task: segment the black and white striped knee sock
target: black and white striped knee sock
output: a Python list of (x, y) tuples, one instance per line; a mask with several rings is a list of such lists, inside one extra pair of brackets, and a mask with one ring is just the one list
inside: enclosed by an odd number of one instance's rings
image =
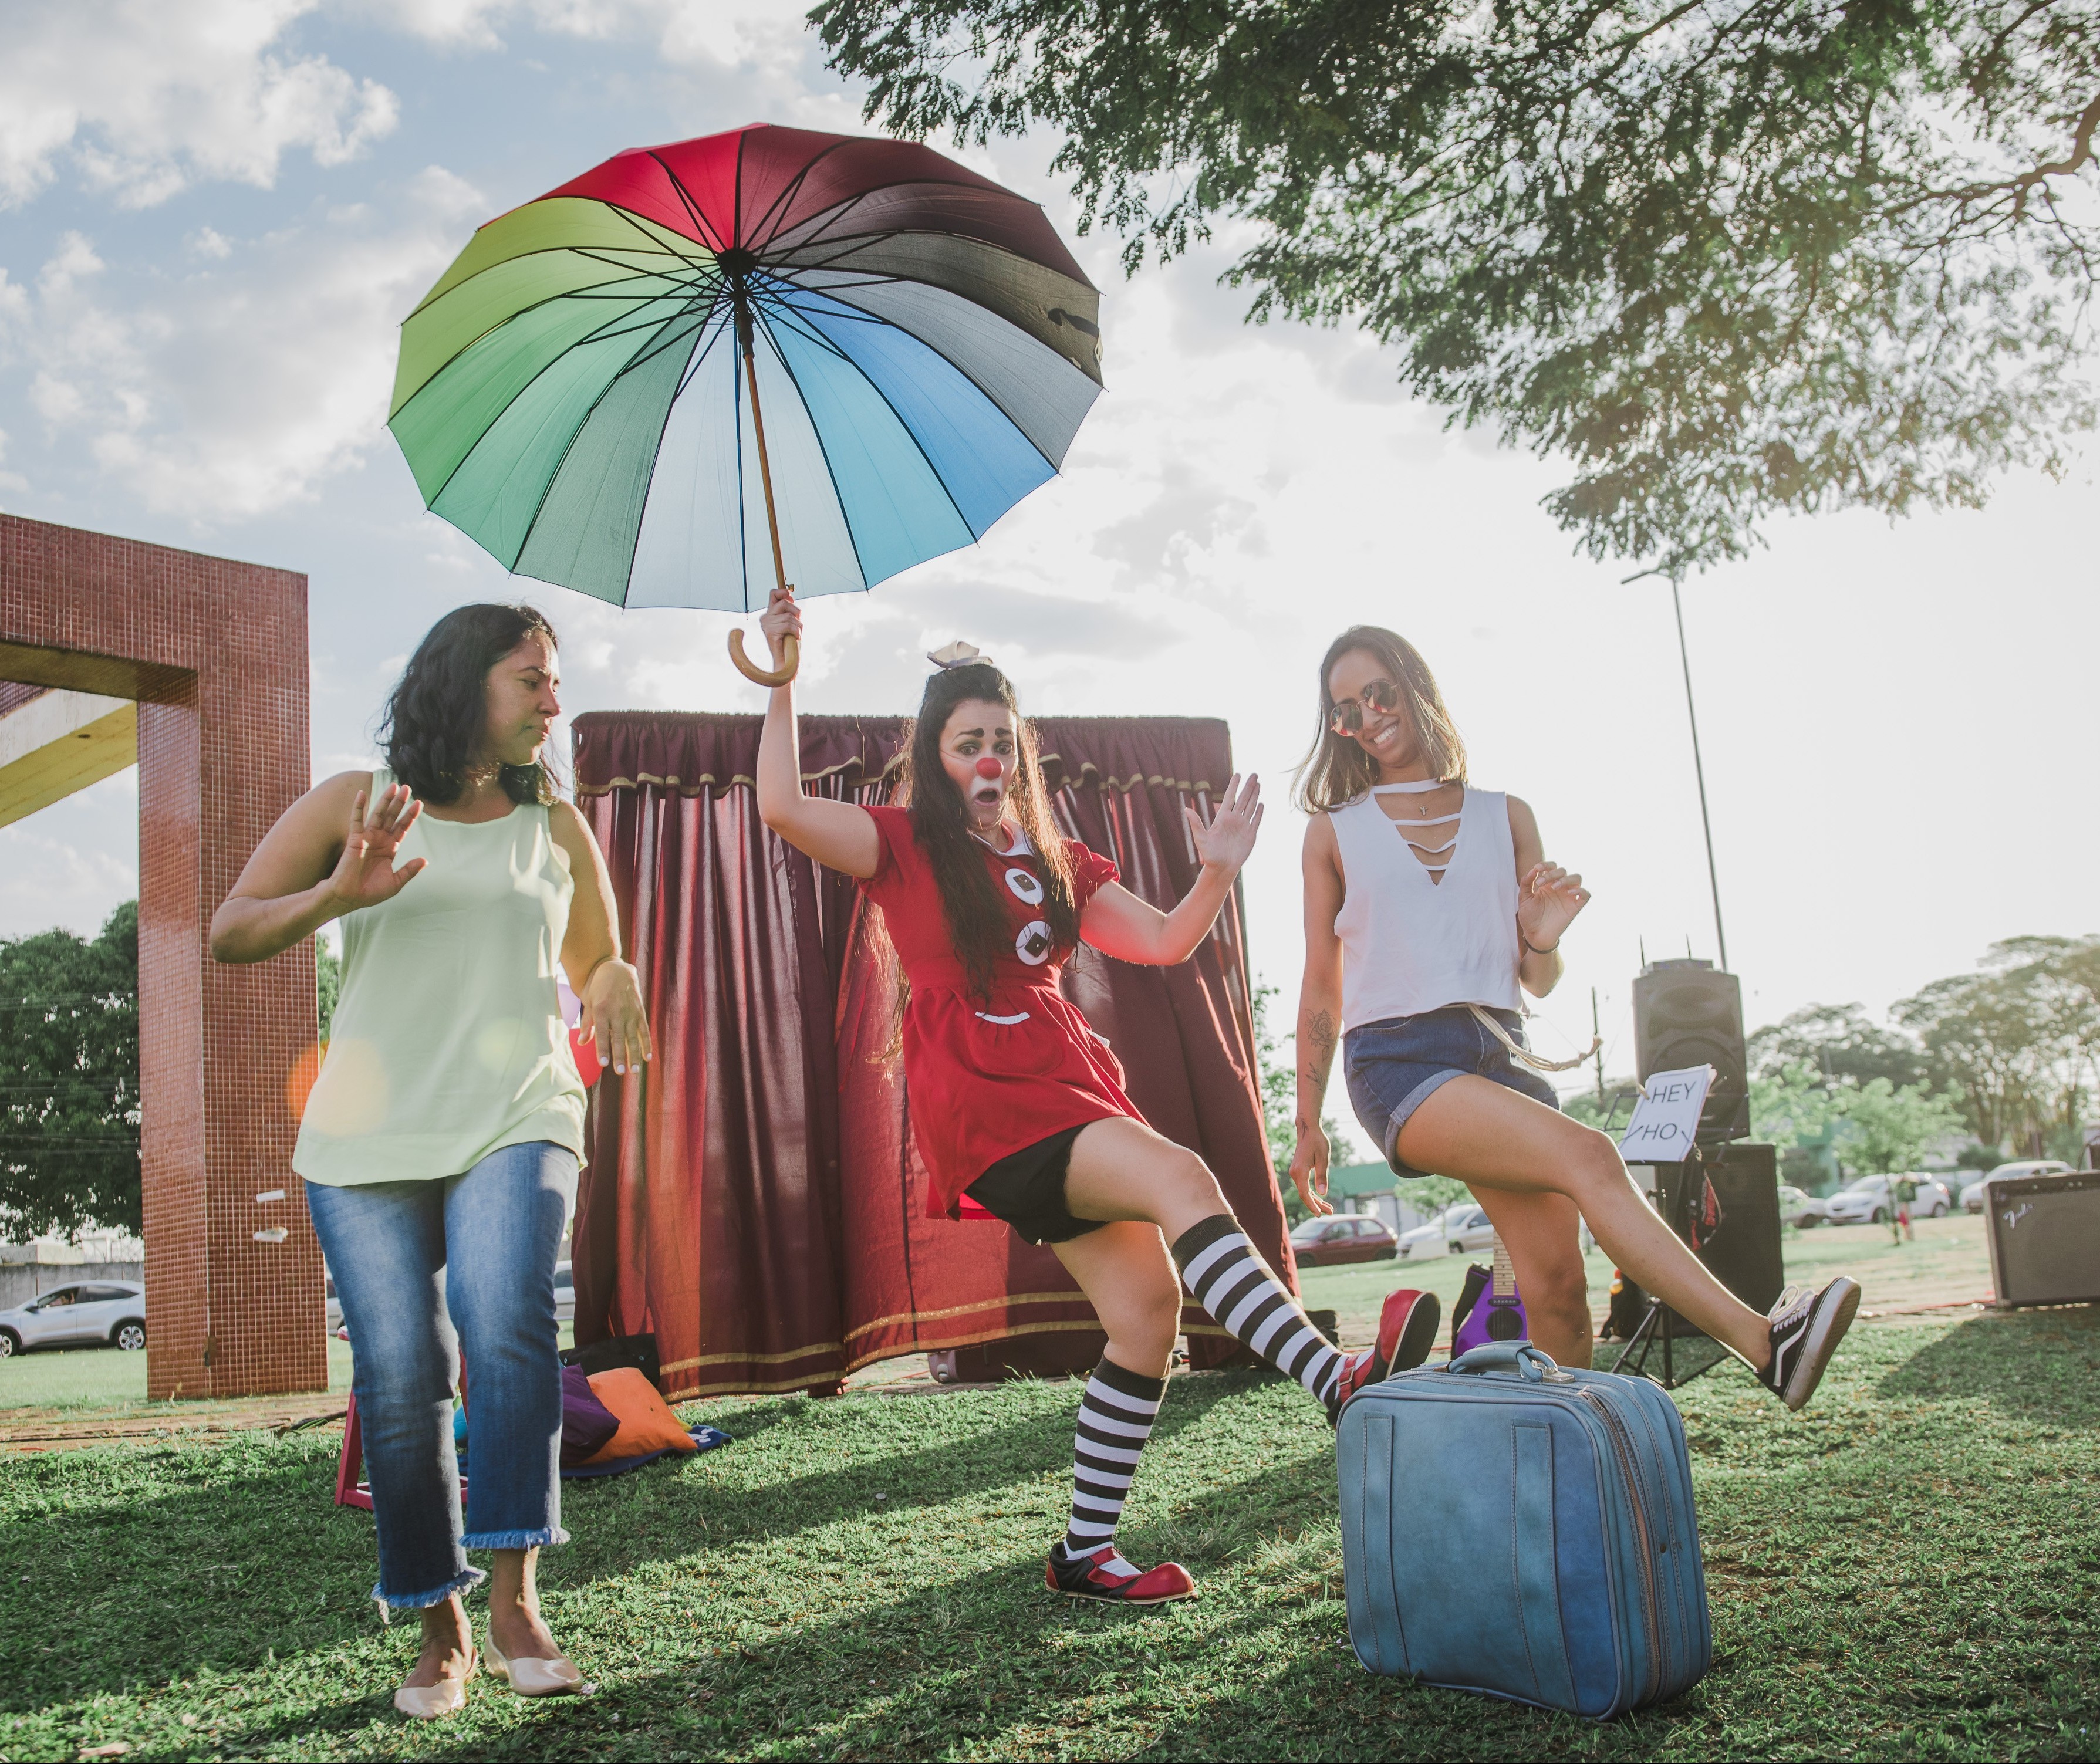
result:
[(1140, 1454), (1149, 1438), (1167, 1384), (1132, 1372), (1104, 1357), (1098, 1364), (1086, 1387), (1079, 1412), (1074, 1444), (1074, 1488), (1072, 1515), (1064, 1546), (1068, 1557), (1088, 1554), (1112, 1542)]
[(1226, 1213), (1206, 1219), (1188, 1230), (1171, 1246), (1188, 1290), (1217, 1323), (1258, 1356), (1297, 1381), (1324, 1403), (1331, 1403), (1344, 1358), (1320, 1333), (1257, 1252), (1233, 1215)]

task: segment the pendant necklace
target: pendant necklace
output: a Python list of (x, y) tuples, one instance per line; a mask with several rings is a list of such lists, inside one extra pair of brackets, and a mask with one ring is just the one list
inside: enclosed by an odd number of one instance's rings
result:
[[(1423, 781), (1408, 781), (1374, 786), (1372, 792), (1374, 796), (1392, 794), (1423, 795), (1441, 789), (1449, 780), (1427, 780)], [(1418, 817), (1426, 818), (1428, 807), (1426, 803), (1418, 806)]]

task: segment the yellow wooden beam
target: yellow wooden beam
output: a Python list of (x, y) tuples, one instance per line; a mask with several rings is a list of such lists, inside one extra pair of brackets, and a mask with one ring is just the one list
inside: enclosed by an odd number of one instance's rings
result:
[(137, 706), (131, 699), (55, 689), (30, 699), (0, 719), (0, 827), (9, 824), (137, 763)]

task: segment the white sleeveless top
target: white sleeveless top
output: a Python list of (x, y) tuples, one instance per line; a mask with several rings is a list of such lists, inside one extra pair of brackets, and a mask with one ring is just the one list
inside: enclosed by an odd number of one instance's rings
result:
[[(307, 1100), (291, 1162), (305, 1180), (333, 1186), (457, 1176), (503, 1146), (546, 1140), (583, 1157), (585, 1097), (558, 999), (557, 968), (575, 889), (567, 858), (554, 840), (547, 807), (518, 804), (496, 821), (464, 824), (421, 815), (403, 840), (396, 862), (424, 857), (427, 867), (390, 899), (345, 916), (341, 990), (326, 1054)], [(383, 766), (373, 772), (373, 798), (397, 781)]]
[[(1399, 823), (1390, 818), (1373, 796), (1400, 791), (1383, 787), (1330, 812), (1343, 875), (1345, 897), (1334, 928), (1343, 943), (1343, 1029), (1467, 1003), (1517, 1011), (1520, 946), (1515, 854), (1504, 793), (1466, 787), (1457, 815)], [(1410, 840), (1443, 870), (1440, 883), (1411, 846)]]

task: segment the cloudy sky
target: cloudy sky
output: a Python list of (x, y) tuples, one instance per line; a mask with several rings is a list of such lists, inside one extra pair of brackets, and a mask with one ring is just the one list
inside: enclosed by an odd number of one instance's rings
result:
[[(620, 149), (763, 120), (858, 131), (860, 93), (827, 73), (794, 5), (752, 0), (20, 0), (0, 11), (0, 509), (300, 570), (311, 576), (316, 773), (366, 763), (375, 712), (409, 648), (438, 613), (465, 600), (530, 594), (563, 632), (569, 708), (757, 708), (725, 659), (722, 615), (619, 611), (556, 588), (516, 582), (421, 505), (383, 422), (399, 322), (479, 223)], [(1242, 324), (1243, 300), (1215, 284), (1229, 245), (1127, 281), (1101, 237), (1074, 241), (1103, 296), (1108, 385), (1058, 478), (967, 550), (860, 596), (810, 603), (810, 709), (898, 712), (915, 704), (925, 649), (962, 635), (996, 655), (1040, 710), (1227, 715), (1238, 756), (1281, 800), (1311, 725), (1316, 660), (1335, 628), (1362, 619), (1405, 632), (1436, 668), (1473, 752), (1475, 782), (1527, 796), (1556, 858), (1581, 870), (1597, 897), (1570, 939), (1568, 980), (1541, 1011), (1539, 1044), (1561, 1052), (1586, 1041), (1594, 986), (1614, 1070), (1631, 1066), (1628, 988), (1642, 954), (1714, 954), (1714, 933), (1668, 587), (1581, 560), (1538, 506), (1557, 470), (1396, 395), (1390, 362), (1352, 333)], [(1889, 524), (1860, 515), (1782, 525), (1764, 553), (1688, 582), (1684, 594), (1730, 955), (1754, 1025), (1814, 1000), (1884, 1005), (2013, 934), (2099, 930), (2100, 833), (2092, 783), (2100, 675), (2091, 452), (2064, 483), (2011, 478), (1988, 509)], [(128, 774), (0, 834), (0, 937), (64, 924), (86, 931), (135, 887), (135, 784)], [(1299, 820), (1279, 801), (1248, 878), (1256, 969), (1295, 992)], [(1045, 205), (1070, 236), (1074, 213), (1039, 139), (963, 157)]]

